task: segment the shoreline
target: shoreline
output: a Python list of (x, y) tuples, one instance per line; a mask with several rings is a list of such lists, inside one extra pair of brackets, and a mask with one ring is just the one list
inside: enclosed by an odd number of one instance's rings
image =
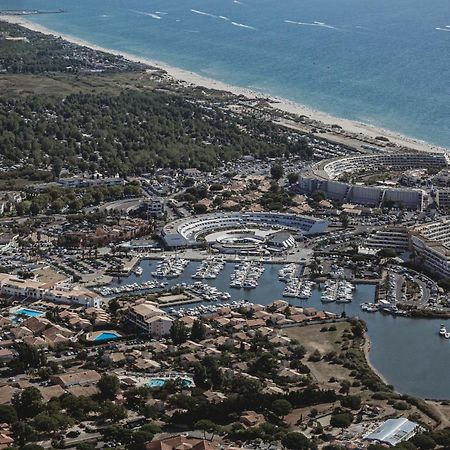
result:
[[(378, 376), (385, 385), (390, 386), (392, 386), (391, 385), (384, 376), (373, 364), (370, 359), (371, 340), (369, 336), (367, 331), (364, 332), (364, 337), (363, 352), (368, 365), (373, 372)], [(395, 388), (394, 387), (394, 391), (397, 392)]]
[(430, 152), (442, 152), (448, 149), (392, 131), (354, 120), (336, 117), (293, 101), (250, 89), (231, 85), (220, 81), (208, 78), (191, 71), (171, 66), (162, 62), (97, 45), (85, 40), (63, 33), (52, 30), (19, 16), (0, 15), (0, 20), (25, 27), (30, 30), (61, 38), (74, 44), (90, 48), (94, 50), (121, 56), (131, 61), (145, 64), (152, 68), (163, 70), (175, 81), (185, 83), (189, 86), (202, 87), (213, 90), (229, 92), (237, 96), (244, 96), (250, 99), (267, 99), (270, 103), (272, 108), (283, 112), (308, 117), (311, 121), (316, 121), (328, 126), (337, 125), (347, 132), (374, 139), (378, 136), (383, 136), (388, 138), (390, 142), (400, 147), (407, 147), (414, 150)]

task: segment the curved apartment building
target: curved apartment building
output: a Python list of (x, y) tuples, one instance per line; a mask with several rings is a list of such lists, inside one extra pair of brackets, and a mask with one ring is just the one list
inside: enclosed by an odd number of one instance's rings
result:
[(243, 213), (235, 212), (220, 212), (190, 217), (171, 222), (164, 227), (161, 234), (162, 239), (167, 247), (184, 247), (196, 245), (200, 236), (222, 230), (233, 229), (240, 229), (248, 227), (258, 228), (256, 227), (288, 230), (307, 235), (325, 233), (329, 222), (311, 217), (292, 214), (278, 213), (257, 213), (247, 212)]
[(404, 171), (412, 169), (424, 168), (438, 170), (448, 167), (449, 161), (447, 154), (418, 152), (416, 153), (386, 153), (352, 156), (325, 161), (318, 163), (301, 175), (298, 184), (298, 190), (303, 193), (310, 194), (314, 192), (321, 191), (329, 198), (334, 200), (359, 204), (375, 207), (379, 207), (388, 202), (404, 205), (406, 209), (420, 210), (424, 208), (428, 196), (424, 190), (415, 188), (401, 188), (386, 186), (367, 186), (360, 184), (338, 181), (339, 177), (347, 173), (363, 172), (396, 171)]

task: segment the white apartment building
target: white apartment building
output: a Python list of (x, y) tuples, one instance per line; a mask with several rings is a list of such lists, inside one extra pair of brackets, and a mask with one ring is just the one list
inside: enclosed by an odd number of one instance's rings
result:
[(170, 330), (172, 326), (173, 321), (164, 311), (160, 309), (153, 303), (144, 301), (144, 302), (133, 305), (128, 310), (126, 317), (126, 322), (135, 328), (139, 332), (159, 339), (170, 334)]
[(205, 214), (178, 220), (170, 223), (163, 228), (162, 233), (162, 237), (167, 247), (181, 247), (195, 244), (200, 235), (228, 229), (239, 229), (249, 227), (257, 228), (258, 227), (282, 230), (288, 230), (307, 235), (320, 234), (326, 231), (329, 222), (324, 220), (306, 216), (282, 213), (257, 213), (222, 212), (218, 213)]
[(36, 300), (42, 299), (61, 303), (76, 304), (88, 307), (100, 307), (100, 296), (89, 290), (76, 286), (57, 287), (35, 280), (25, 280), (9, 274), (0, 274), (0, 294), (7, 296), (26, 298)]
[(372, 234), (366, 241), (365, 246), (369, 248), (380, 249), (390, 249), (398, 251), (406, 251), (409, 247), (409, 238), (408, 229), (401, 227), (395, 227), (391, 228), (387, 228), (382, 230), (379, 230)]
[(149, 216), (152, 217), (160, 218), (160, 217), (164, 216), (165, 210), (165, 206), (164, 201), (160, 198), (153, 198), (146, 200), (143, 204), (143, 206)]
[(450, 219), (443, 219), (438, 221), (422, 225), (418, 225), (410, 229), (410, 235), (411, 245), (419, 257), (422, 257), (424, 266), (430, 271), (443, 277), (450, 277)]

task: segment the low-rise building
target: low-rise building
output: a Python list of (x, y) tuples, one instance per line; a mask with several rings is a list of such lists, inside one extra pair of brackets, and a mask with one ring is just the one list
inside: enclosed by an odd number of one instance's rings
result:
[(160, 309), (153, 303), (145, 301), (134, 305), (129, 308), (126, 317), (126, 322), (130, 325), (135, 328), (137, 332), (159, 338), (169, 335), (173, 320), (164, 311)]

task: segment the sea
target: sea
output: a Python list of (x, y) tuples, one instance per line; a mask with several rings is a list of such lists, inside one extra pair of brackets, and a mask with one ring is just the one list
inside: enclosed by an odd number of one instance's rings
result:
[(58, 32), (69, 34), (96, 44), (156, 60), (234, 85), (253, 89), (291, 100), (332, 115), (374, 125), (437, 145), (450, 148), (450, 0), (75, 0), (0, 0), (0, 9), (64, 9), (67, 13), (26, 17), (31, 20)]
[[(375, 298), (375, 286), (370, 284), (358, 284), (355, 289), (352, 302), (348, 304), (321, 303), (321, 290), (315, 288), (309, 300), (284, 299), (297, 307), (313, 307), (319, 310), (325, 310), (341, 315), (344, 311), (348, 317), (358, 316), (365, 321), (371, 343), (369, 358), (371, 363), (389, 384), (393, 385), (398, 392), (431, 399), (450, 400), (450, 387), (447, 375), (450, 369), (450, 341), (439, 336), (438, 332), (442, 321), (438, 319), (415, 319), (378, 313), (369, 313), (361, 310), (360, 303), (373, 302)], [(282, 267), (278, 264), (265, 264), (265, 270), (260, 279), (257, 288), (251, 290), (230, 288), (230, 276), (234, 269), (234, 263), (228, 263), (216, 279), (201, 281), (231, 294), (231, 301), (244, 299), (250, 302), (266, 305), (282, 297), (285, 284), (278, 280), (278, 270)], [(140, 264), (144, 273), (140, 276), (133, 274), (127, 277), (114, 280), (111, 286), (117, 286), (143, 282), (154, 279), (150, 273), (157, 268), (158, 260), (142, 260)], [(200, 263), (191, 261), (180, 277), (166, 280), (169, 288), (180, 283), (192, 284), (196, 281), (192, 277)], [(450, 330), (450, 319), (442, 322)], [(183, 306), (186, 310), (199, 304), (191, 304)]]

